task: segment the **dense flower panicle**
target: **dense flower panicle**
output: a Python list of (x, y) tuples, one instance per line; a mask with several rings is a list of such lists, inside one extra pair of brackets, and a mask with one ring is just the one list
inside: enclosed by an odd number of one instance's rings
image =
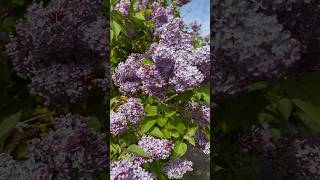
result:
[(131, 5), (131, 1), (129, 0), (121, 0), (115, 5), (114, 9), (119, 11), (123, 16), (128, 16), (130, 7)]
[(186, 4), (190, 2), (192, 0), (176, 0), (177, 4), (181, 6)]
[(119, 106), (118, 111), (119, 112), (123, 114), (129, 122), (133, 123), (134, 125), (138, 125), (140, 124), (140, 120), (141, 118), (145, 113), (143, 105), (138, 99), (134, 98), (128, 98), (126, 102), (126, 103), (123, 104)]
[(186, 173), (189, 171), (193, 171), (193, 163), (190, 161), (179, 159), (175, 159), (177, 160), (172, 160), (168, 162), (168, 163), (162, 170), (168, 177), (170, 179), (182, 179), (185, 173)]
[(42, 163), (36, 163), (30, 160), (21, 161), (17, 161), (15, 160), (10, 156), (6, 154), (0, 154), (0, 179), (3, 180), (49, 180), (53, 179), (53, 175), (49, 172), (47, 165)]
[(141, 83), (141, 79), (137, 76), (136, 71), (140, 68), (142, 61), (141, 55), (137, 54), (131, 54), (125, 62), (123, 62), (119, 63), (113, 75), (112, 76), (113, 82), (114, 80), (115, 85), (119, 87), (120, 91), (126, 94), (133, 94), (137, 92), (140, 88)]
[(318, 142), (314, 143), (311, 142), (313, 141), (303, 140), (296, 140), (295, 145), (296, 152), (295, 154), (295, 158), (297, 158), (297, 162), (299, 165), (301, 169), (299, 174), (298, 177), (299, 180), (306, 179), (319, 179), (320, 177), (320, 147)]
[(191, 118), (197, 122), (200, 128), (203, 128), (210, 123), (210, 109), (209, 105), (196, 103), (197, 102), (188, 102), (186, 106), (187, 109), (190, 110), (191, 116)]
[(111, 161), (110, 170), (110, 179), (113, 180), (154, 180), (156, 179), (154, 175), (143, 169), (140, 165), (128, 160), (122, 160), (120, 161)]
[(147, 158), (137, 155), (138, 154), (129, 153), (128, 155), (132, 160), (133, 162), (137, 164), (142, 165), (146, 163), (150, 163), (154, 161), (155, 160), (151, 158)]
[(104, 135), (100, 135), (86, 125), (87, 118), (78, 115), (66, 114), (68, 115), (56, 118), (55, 130), (49, 131), (48, 135), (38, 139), (33, 139), (28, 149), (28, 153), (27, 154), (30, 159), (36, 162), (40, 162), (46, 164), (50, 172), (52, 172), (62, 179), (93, 179), (99, 171), (107, 170), (106, 169), (108, 165), (107, 148)]
[(193, 21), (195, 22), (190, 23), (190, 26), (193, 32), (193, 34), (197, 35), (198, 34), (199, 34), (200, 29), (201, 31), (201, 24), (197, 21)]
[(210, 142), (204, 133), (197, 131), (195, 135), (195, 140), (196, 146), (198, 146), (201, 150), (202, 148), (203, 153), (206, 154), (210, 154)]
[(215, 84), (214, 95), (225, 94), (232, 95), (246, 88), (252, 81), (264, 80), (281, 77), (287, 72), (288, 68), (300, 59), (301, 44), (295, 39), (289, 31), (285, 30), (278, 20), (276, 15), (268, 15), (258, 12), (257, 3), (255, 2), (232, 0), (234, 1), (219, 1), (221, 11), (217, 14), (215, 27), (216, 27), (214, 46), (216, 58), (213, 61), (213, 73), (212, 83)]
[(173, 12), (171, 8), (167, 8), (167, 9), (161, 6), (161, 4), (157, 2), (154, 2), (152, 5), (152, 9), (151, 18), (154, 23), (155, 28), (161, 27), (162, 25), (166, 23), (171, 19), (173, 18)]
[(127, 128), (127, 124), (126, 117), (123, 113), (119, 112), (115, 113), (117, 112), (111, 111), (110, 114), (110, 130), (111, 134), (116, 135), (121, 133)]
[(171, 141), (164, 139), (157, 139), (151, 136), (145, 135), (144, 135), (138, 143), (138, 144), (140, 147), (141, 148), (150, 155), (152, 159), (167, 159), (170, 155), (174, 145), (173, 144)]
[[(133, 54), (129, 56), (127, 61), (123, 63), (119, 63), (114, 73), (113, 77), (116, 87), (117, 85), (122, 93), (133, 94), (141, 89), (146, 93), (152, 96), (160, 98), (164, 97), (166, 94), (166, 89), (172, 84), (177, 92), (181, 92), (191, 87), (195, 87), (207, 82), (208, 82), (210, 75), (210, 50), (208, 45), (200, 48), (194, 48), (193, 45), (192, 35), (185, 31), (186, 26), (181, 18), (174, 18), (173, 16), (172, 7), (163, 8), (158, 2), (154, 2), (153, 7), (152, 20), (155, 25), (154, 35), (159, 37), (160, 41), (157, 43), (152, 43), (149, 49), (145, 54), (141, 55), (134, 62), (132, 57), (137, 57), (137, 55)], [(141, 63), (142, 59), (146, 59), (149, 58), (152, 60), (152, 64), (144, 65)]]
[(163, 78), (162, 77), (156, 66), (154, 64), (148, 65), (145, 65), (138, 70), (137, 73), (138, 77), (142, 80), (142, 85), (141, 89), (146, 93), (152, 96), (162, 98), (160, 97), (164, 97), (167, 86), (167, 84)]
[(95, 84), (95, 80), (99, 79), (94, 73), (96, 68), (104, 62), (100, 60), (105, 58), (105, 52), (107, 41), (107, 37), (106, 28), (107, 22), (103, 21), (104, 17), (102, 8), (102, 4), (100, 0), (89, 1), (75, 0), (57, 0), (50, 1), (45, 8), (42, 2), (38, 4), (35, 2), (28, 7), (24, 20), (19, 20), (16, 25), (14, 33), (10, 37), (10, 41), (5, 48), (19, 77), (31, 80), (31, 90), (32, 94), (42, 96), (45, 100), (45, 104), (68, 103), (75, 103), (84, 99), (87, 95), (89, 91)]

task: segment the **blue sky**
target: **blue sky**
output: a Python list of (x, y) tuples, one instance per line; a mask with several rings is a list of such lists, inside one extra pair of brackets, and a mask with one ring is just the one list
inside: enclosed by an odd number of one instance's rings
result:
[(210, 0), (192, 0), (191, 2), (181, 7), (180, 12), (180, 13), (186, 24), (188, 24), (196, 20), (201, 23), (201, 32), (200, 30), (201, 35), (205, 36), (205, 35), (209, 34), (210, 30)]

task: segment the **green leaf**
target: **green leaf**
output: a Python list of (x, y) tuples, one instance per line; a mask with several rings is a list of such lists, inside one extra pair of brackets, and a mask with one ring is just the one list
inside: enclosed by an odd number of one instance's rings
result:
[(320, 109), (312, 105), (311, 103), (303, 101), (304, 100), (299, 99), (295, 99), (291, 101), (295, 102), (293, 103), (296, 105), (304, 112), (306, 113), (306, 114), (310, 119), (311, 120), (317, 124), (320, 124)]
[(93, 129), (99, 132), (102, 126), (101, 123), (96, 116), (92, 116), (92, 118), (91, 116), (88, 122), (88, 126)]
[(23, 5), (24, 4), (24, 0), (10, 0), (10, 4), (11, 3), (15, 5)]
[(259, 90), (263, 89), (267, 87), (267, 83), (265, 82), (264, 82), (260, 81), (262, 82), (257, 82), (249, 86), (248, 92), (249, 91), (250, 92)]
[(187, 144), (184, 143), (180, 141), (178, 141), (174, 144), (174, 148), (173, 151), (175, 154), (175, 155), (180, 157), (184, 155), (186, 153), (187, 149)]
[(148, 130), (152, 128), (152, 127), (156, 122), (156, 120), (149, 120), (145, 121), (142, 125), (141, 123), (140, 129), (142, 133), (144, 133), (148, 131)]
[(179, 133), (183, 134), (184, 130), (185, 130), (185, 126), (183, 122), (181, 122), (181, 121), (177, 123), (176, 128), (177, 129)]
[(171, 137), (171, 132), (166, 129), (163, 129), (162, 132), (166, 139), (172, 138)]
[(134, 17), (137, 19), (145, 21), (143, 20), (145, 20), (144, 13), (143, 12), (139, 12), (134, 15)]
[(288, 120), (291, 114), (292, 110), (292, 104), (290, 100), (285, 98), (282, 99), (277, 103), (278, 109), (281, 114), (285, 119), (286, 120)]
[(152, 106), (148, 105), (145, 107), (146, 115), (147, 116), (156, 116), (158, 114), (157, 110), (157, 106)]
[(173, 116), (178, 112), (174, 111), (168, 111), (170, 112), (165, 112), (165, 117), (169, 118)]
[(279, 129), (271, 128), (270, 130), (272, 137), (274, 140), (278, 140), (281, 136), (281, 133)]
[(156, 137), (161, 138), (165, 138), (165, 137), (162, 132), (161, 132), (159, 128), (155, 127), (149, 134)]
[(168, 119), (169, 118), (161, 117), (157, 119), (157, 124), (161, 127), (162, 127), (167, 123)]
[(22, 115), (21, 111), (17, 112), (19, 113), (14, 114), (9, 117), (2, 120), (0, 124), (0, 130), (1, 128), (0, 135), (0, 139), (3, 140), (3, 138), (11, 132), (16, 126), (16, 125), (19, 121)]
[(180, 135), (178, 131), (174, 130), (172, 130), (171, 133), (172, 136), (176, 138), (178, 138)]
[(126, 149), (131, 152), (139, 155), (143, 157), (150, 157), (150, 155), (137, 145), (133, 144), (131, 145)]
[(120, 33), (122, 29), (120, 25), (120, 24), (115, 21), (113, 21), (112, 24), (112, 31), (114, 32), (114, 36), (117, 37), (118, 37), (118, 36)]
[(187, 140), (188, 142), (194, 146), (195, 146), (195, 142), (194, 138), (186, 135), (184, 135), (183, 139)]

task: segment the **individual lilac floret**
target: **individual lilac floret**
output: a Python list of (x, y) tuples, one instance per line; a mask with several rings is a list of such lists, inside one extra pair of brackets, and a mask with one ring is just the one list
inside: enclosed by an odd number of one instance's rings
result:
[(202, 148), (203, 153), (206, 154), (210, 154), (210, 142), (204, 133), (200, 132), (197, 131), (195, 135), (195, 140), (196, 146), (198, 146), (201, 150)]
[(156, 179), (155, 176), (144, 169), (137, 164), (131, 161), (127, 160), (123, 160), (119, 161), (111, 161), (110, 172), (110, 179), (113, 180), (152, 180)]
[(165, 81), (162, 77), (156, 66), (152, 64), (151, 65), (147, 64), (149, 65), (145, 65), (138, 70), (137, 74), (142, 81), (142, 90), (146, 93), (152, 96), (162, 98), (160, 97), (164, 97), (166, 90), (167, 83)]
[(187, 109), (190, 110), (191, 116), (191, 118), (197, 122), (200, 128), (204, 128), (210, 121), (210, 109), (209, 105), (200, 104), (195, 102), (189, 102), (186, 106)]
[(113, 82), (114, 80), (115, 85), (119, 87), (120, 91), (126, 94), (133, 94), (137, 92), (140, 88), (141, 81), (139, 77), (137, 76), (136, 71), (140, 68), (142, 59), (140, 54), (131, 54), (126, 61), (127, 62), (123, 62), (119, 63), (113, 75), (112, 76)]
[(114, 9), (119, 11), (123, 16), (128, 16), (128, 12), (130, 7), (131, 2), (130, 0), (128, 1), (124, 0), (120, 0), (116, 5)]
[(185, 173), (187, 173), (189, 171), (193, 171), (193, 163), (190, 161), (178, 159), (177, 159), (169, 162), (162, 170), (168, 177), (170, 179), (182, 179)]
[(128, 98), (126, 103), (119, 106), (118, 112), (122, 113), (125, 116), (127, 120), (128, 121), (136, 125), (140, 124), (140, 119), (145, 113), (144, 108), (141, 102), (139, 102), (139, 100), (135, 98)]
[(112, 134), (116, 135), (121, 133), (126, 129), (127, 125), (126, 117), (123, 113), (119, 112), (115, 113), (117, 112), (111, 111), (110, 114), (110, 130), (111, 134)]
[(151, 136), (145, 135), (144, 135), (138, 143), (138, 145), (154, 159), (167, 159), (170, 155), (174, 145), (173, 144), (171, 141), (164, 139), (157, 139)]

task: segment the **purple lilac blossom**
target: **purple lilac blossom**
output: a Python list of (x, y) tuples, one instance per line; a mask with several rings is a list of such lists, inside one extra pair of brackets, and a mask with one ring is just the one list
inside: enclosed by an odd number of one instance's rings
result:
[(139, 69), (137, 73), (140, 79), (141, 77), (142, 81), (142, 87), (141, 87), (144, 92), (152, 96), (162, 98), (160, 97), (164, 97), (166, 90), (167, 83), (165, 81), (162, 77), (156, 66), (153, 64), (149, 65), (145, 65)]
[(190, 110), (191, 114), (191, 118), (196, 121), (200, 128), (203, 128), (210, 123), (210, 109), (209, 105), (201, 104), (194, 102), (189, 102), (186, 106), (187, 109)]
[(114, 9), (119, 11), (123, 16), (128, 16), (129, 10), (131, 3), (131, 1), (129, 0), (130, 1), (125, 0), (121, 0), (115, 5)]
[(140, 166), (140, 165), (128, 160), (122, 160), (120, 161), (111, 161), (110, 172), (110, 179), (113, 180), (154, 180), (156, 179), (154, 175), (150, 173), (141, 167)]
[(138, 144), (140, 147), (141, 148), (150, 155), (152, 159), (167, 159), (170, 155), (174, 145), (173, 144), (171, 141), (164, 139), (157, 139), (151, 136), (145, 135), (144, 135), (138, 143)]
[[(99, 79), (94, 72), (103, 62), (102, 59), (106, 58), (103, 54), (103, 49), (106, 49), (107, 41), (105, 30), (107, 23), (100, 19), (105, 19), (102, 8), (102, 2), (99, 0), (90, 1), (74, 0), (57, 0), (49, 2), (45, 7), (42, 3), (32, 3), (28, 8), (24, 19), (18, 20), (14, 31), (10, 36), (10, 41), (6, 47), (7, 53), (11, 60), (17, 74), (20, 78), (31, 80), (31, 94), (43, 97), (45, 105), (58, 104), (67, 104), (79, 102), (87, 97), (88, 93), (95, 84), (95, 80)], [(101, 44), (97, 42), (98, 39), (105, 40), (106, 42)]]
[(75, 114), (68, 114), (55, 119), (55, 123), (54, 130), (50, 130), (47, 135), (40, 138), (33, 139), (29, 145), (27, 155), (32, 161), (47, 164), (49, 171), (57, 174), (58, 178), (67, 180), (72, 179), (91, 179), (95, 178), (96, 174), (101, 171), (107, 170), (108, 163), (107, 150), (107, 146), (105, 142), (105, 136), (97, 133), (86, 125), (88, 118)]
[(210, 142), (206, 136), (207, 135), (202, 132), (197, 131), (195, 135), (195, 140), (196, 146), (200, 148), (200, 150), (201, 148), (204, 154), (210, 154)]
[(168, 162), (168, 163), (162, 170), (168, 177), (170, 179), (182, 179), (185, 173), (186, 173), (189, 171), (193, 171), (193, 163), (190, 161), (179, 159), (175, 159), (177, 160), (172, 160)]
[(116, 86), (118, 86), (121, 92), (127, 94), (133, 94), (137, 92), (140, 88), (141, 83), (141, 79), (137, 76), (136, 72), (140, 67), (142, 62), (141, 55), (137, 54), (132, 54), (127, 58), (128, 59), (124, 62), (119, 63), (113, 75), (112, 74), (112, 78)]
[(120, 113), (124, 115), (128, 121), (134, 124), (134, 125), (138, 125), (140, 124), (140, 120), (141, 118), (145, 113), (143, 105), (138, 99), (134, 98), (128, 98), (126, 102), (126, 103), (123, 104), (119, 106), (118, 111), (118, 113)]
[(127, 128), (127, 124), (126, 117), (123, 113), (111, 111), (110, 114), (110, 130), (111, 134), (116, 135), (120, 134)]

